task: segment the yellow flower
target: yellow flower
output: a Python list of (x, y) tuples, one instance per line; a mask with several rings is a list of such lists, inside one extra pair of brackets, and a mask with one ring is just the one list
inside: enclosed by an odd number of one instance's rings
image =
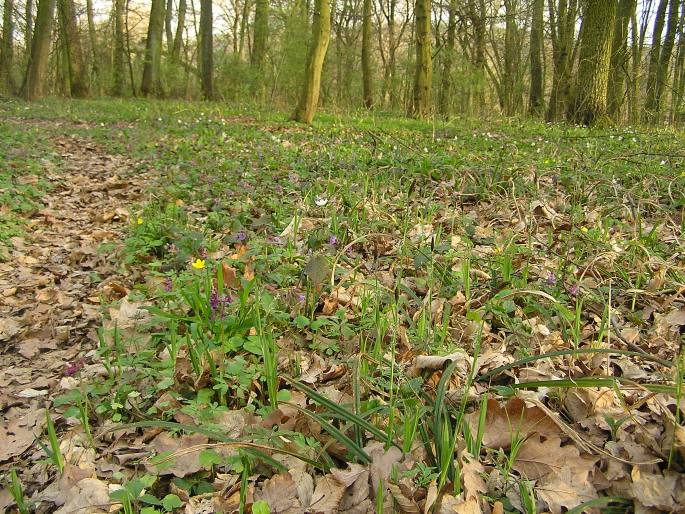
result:
[(137, 225), (141, 225), (143, 224), (143, 220), (142, 217), (138, 217), (137, 220)]
[(192, 264), (192, 267), (196, 269), (203, 269), (205, 266), (205, 260), (197, 258)]
[(586, 233), (588, 232), (588, 228), (584, 226), (582, 227), (581, 228), (581, 232)]

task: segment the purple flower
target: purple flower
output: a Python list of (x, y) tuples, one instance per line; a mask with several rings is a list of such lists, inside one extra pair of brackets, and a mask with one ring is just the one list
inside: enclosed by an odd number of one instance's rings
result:
[(298, 296), (298, 301), (300, 302), (304, 302), (305, 300), (305, 295), (303, 293), (299, 293)]
[(335, 246), (336, 245), (338, 241), (336, 236), (335, 235), (331, 235), (329, 238), (329, 244), (333, 246)]
[(199, 255), (201, 259), (205, 259), (208, 257), (208, 253), (206, 249), (205, 248), (201, 248), (199, 252)]
[(548, 286), (553, 286), (557, 283), (557, 279), (554, 273), (549, 271), (546, 282)]
[(280, 237), (278, 236), (269, 236), (268, 239), (271, 243), (277, 245), (281, 245), (282, 243), (282, 241)]
[(80, 360), (72, 362), (67, 363), (63, 372), (64, 376), (70, 377), (74, 375), (80, 371), (84, 367), (85, 363), (85, 359), (80, 359)]
[(216, 289), (212, 289), (209, 302), (212, 310), (214, 312), (218, 309), (221, 303), (221, 301), (217, 290)]
[(173, 283), (170, 277), (166, 277), (164, 281), (164, 290), (167, 292), (171, 292), (173, 289)]
[(247, 236), (245, 232), (243, 231), (241, 231), (237, 233), (236, 238), (238, 241), (242, 242), (246, 240)]
[(577, 284), (573, 284), (568, 288), (568, 292), (570, 296), (575, 298), (578, 295), (579, 291), (579, 285)]

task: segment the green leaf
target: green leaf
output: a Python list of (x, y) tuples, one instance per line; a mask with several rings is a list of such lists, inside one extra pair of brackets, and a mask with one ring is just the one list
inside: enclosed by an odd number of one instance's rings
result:
[(330, 277), (331, 271), (330, 265), (328, 260), (323, 254), (314, 254), (309, 260), (305, 266), (304, 271), (307, 276), (313, 285), (322, 285)]
[(269, 514), (271, 513), (270, 508), (268, 504), (265, 500), (259, 500), (252, 505), (252, 513), (255, 514)]
[(177, 495), (173, 494), (167, 494), (162, 500), (162, 505), (166, 511), (171, 511), (176, 508), (179, 508), (183, 506), (181, 499)]
[(199, 457), (199, 461), (202, 466), (208, 469), (212, 468), (215, 465), (221, 464), (223, 462), (223, 458), (218, 453), (211, 449), (205, 449), (200, 452)]
[(262, 356), (262, 345), (259, 336), (249, 336), (247, 341), (244, 343), (243, 347), (245, 350), (258, 356)]
[(289, 390), (284, 389), (280, 390), (279, 390), (277, 394), (277, 398), (278, 402), (286, 402), (290, 401), (292, 396)]

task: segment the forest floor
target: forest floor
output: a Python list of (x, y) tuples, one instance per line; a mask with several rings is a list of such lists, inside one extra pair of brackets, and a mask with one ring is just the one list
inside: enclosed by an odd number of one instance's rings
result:
[(81, 102), (5, 103), (0, 114), (0, 510), (27, 512), (351, 512), (656, 512), (685, 510), (685, 241), (685, 134), (671, 131), (625, 127), (596, 130), (512, 120), (424, 122), (381, 116), (321, 116), (312, 128), (290, 123), (281, 113), (232, 109), (216, 104), (105, 100)]

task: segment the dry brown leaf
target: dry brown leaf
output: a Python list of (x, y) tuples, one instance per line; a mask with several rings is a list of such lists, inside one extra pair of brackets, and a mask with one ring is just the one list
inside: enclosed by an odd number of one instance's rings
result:
[(372, 462), (369, 468), (372, 492), (373, 497), (377, 496), (380, 483), (384, 489), (387, 488), (388, 480), (394, 466), (398, 465), (403, 456), (401, 450), (393, 446), (386, 450), (383, 443), (373, 443), (364, 448), (365, 452), (371, 457)]
[(95, 478), (86, 478), (79, 481), (75, 486), (71, 488), (68, 494), (68, 501), (59, 509), (55, 511), (55, 514), (70, 514), (76, 512), (88, 512), (94, 514), (100, 512), (108, 512), (110, 503), (109, 489), (106, 483)]
[(200, 448), (195, 448), (208, 443), (207, 437), (201, 434), (195, 434), (174, 438), (166, 432), (162, 432), (151, 441), (150, 446), (159, 454), (170, 452), (170, 456), (159, 466), (146, 465), (150, 470), (162, 475), (172, 474), (177, 477), (182, 478), (197, 472), (203, 468), (199, 461)]
[(256, 500), (263, 500), (267, 502), (270, 508), (271, 513), (278, 514), (289, 512), (295, 513), (301, 511), (301, 506), (298, 498), (298, 488), (290, 473), (281, 473), (273, 476), (265, 481), (261, 490), (255, 494)]
[(317, 513), (327, 514), (337, 512), (345, 491), (345, 487), (330, 474), (317, 478), (315, 489), (309, 509)]
[[(514, 438), (525, 439), (535, 432), (545, 437), (560, 436), (562, 432), (555, 422), (547, 416), (545, 412), (537, 407), (527, 407), (523, 399), (516, 397), (508, 401), (505, 406), (501, 406), (497, 400), (493, 399), (488, 400), (488, 408), (485, 421), (485, 429), (483, 435), (483, 446), (496, 449), (500, 448), (505, 449), (509, 448)], [(477, 432), (480, 413), (477, 411), (468, 415), (468, 421), (474, 434)]]
[(399, 486), (389, 482), (388, 487), (394, 501), (395, 501), (396, 507), (401, 513), (406, 514), (420, 514), (420, 510), (419, 507), (413, 499), (410, 499), (404, 496)]
[(480, 495), (487, 491), (487, 487), (485, 482), (481, 475), (486, 472), (484, 468), (477, 458), (464, 451), (461, 455), (461, 475), (464, 487), (464, 496), (467, 501), (473, 499), (480, 503)]
[(19, 415), (16, 411), (17, 417), (9, 418), (9, 412), (7, 417), (9, 420), (0, 426), (0, 462), (3, 462), (22, 453), (31, 446), (34, 441), (41, 433), (46, 422), (44, 409), (31, 409)]
[(663, 511), (672, 511), (676, 506), (674, 499), (676, 485), (679, 475), (676, 473), (667, 471), (664, 476), (660, 473), (650, 473), (641, 471), (639, 466), (635, 466), (631, 472), (632, 484), (632, 491), (636, 499), (645, 506), (650, 507), (654, 507)]

